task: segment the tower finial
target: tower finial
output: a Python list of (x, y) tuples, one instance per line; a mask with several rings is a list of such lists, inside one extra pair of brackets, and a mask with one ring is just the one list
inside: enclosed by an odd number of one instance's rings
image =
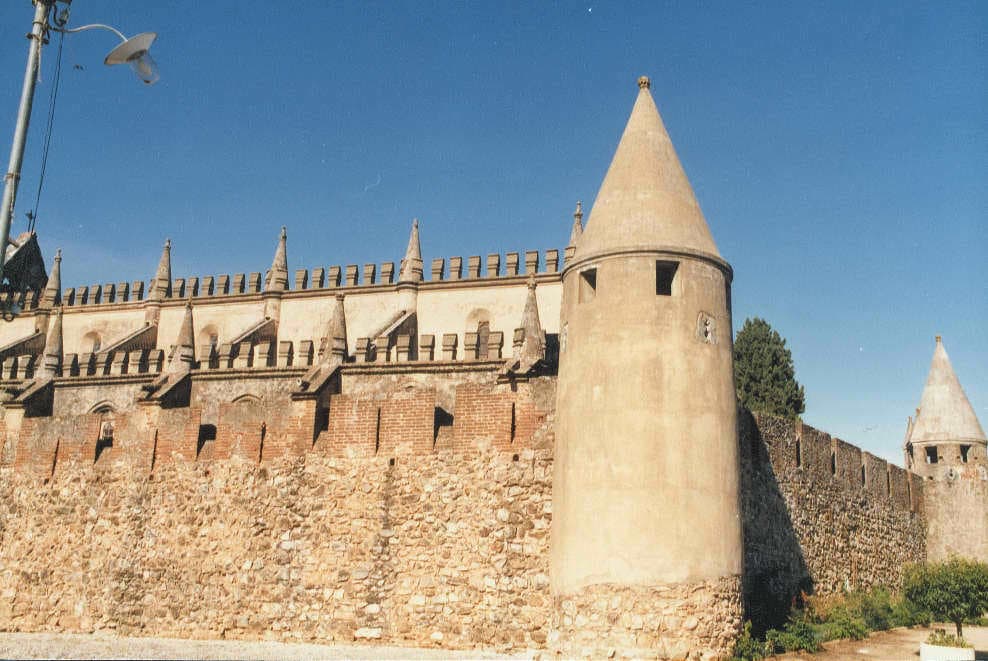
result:
[(169, 237), (165, 242), (156, 272), (151, 284), (149, 295), (149, 300), (159, 300), (171, 296), (171, 267), (170, 256), (171, 242)]
[(283, 291), (288, 289), (287, 239), (287, 229), (282, 225), (276, 250), (271, 267), (267, 274), (265, 281), (265, 291)]
[(423, 278), (423, 263), (421, 255), (419, 236), (419, 228), (418, 219), (414, 218), (405, 255), (400, 267), (399, 278), (399, 283), (406, 282), (420, 282)]
[(62, 259), (60, 247), (56, 252), (46, 286), (42, 293), (41, 302), (41, 306), (45, 308), (49, 308), (61, 303), (61, 266), (60, 266)]
[(640, 76), (638, 80), (638, 85), (639, 89), (650, 89), (650, 78), (647, 76)]
[(573, 216), (573, 223), (569, 242), (564, 252), (564, 259), (567, 261), (571, 259), (575, 253), (577, 244), (583, 233), (583, 226), (582, 222), (583, 216), (582, 201), (577, 201)]

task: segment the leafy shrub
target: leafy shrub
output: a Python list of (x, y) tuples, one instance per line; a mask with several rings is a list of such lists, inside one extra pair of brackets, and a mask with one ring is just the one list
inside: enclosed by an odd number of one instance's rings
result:
[(753, 637), (751, 631), (751, 621), (745, 621), (743, 633), (736, 642), (734, 648), (730, 661), (759, 661), (765, 658), (765, 656), (771, 653), (768, 648), (766, 643)]
[(928, 626), (932, 620), (932, 617), (928, 611), (922, 608), (903, 596), (899, 595), (893, 599), (892, 606), (891, 627), (910, 627), (919, 625)]
[(965, 620), (982, 617), (988, 609), (988, 564), (959, 558), (953, 558), (945, 562), (909, 566), (904, 573), (903, 592), (907, 598), (921, 608), (929, 611), (935, 619), (949, 621), (955, 624), (957, 638), (962, 637), (962, 624)]
[(782, 630), (771, 629), (766, 632), (767, 646), (770, 646), (773, 653), (798, 651), (817, 652), (821, 647), (814, 629), (811, 624), (801, 619), (795, 619), (788, 621)]
[(860, 615), (853, 612), (845, 605), (839, 605), (831, 610), (827, 621), (822, 624), (826, 640), (845, 639), (861, 640), (868, 635), (870, 631), (865, 621)]
[(859, 617), (865, 624), (867, 628), (873, 631), (880, 631), (892, 628), (892, 601), (890, 593), (885, 588), (877, 588), (869, 592), (858, 591), (848, 594), (848, 609), (852, 615)]
[(946, 647), (969, 648), (974, 646), (968, 643), (961, 637), (947, 634), (944, 629), (935, 629), (929, 636), (926, 641), (927, 644)]

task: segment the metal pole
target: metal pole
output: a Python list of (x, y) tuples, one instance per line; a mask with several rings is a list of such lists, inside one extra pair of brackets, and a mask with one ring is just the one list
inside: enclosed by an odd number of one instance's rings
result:
[(48, 16), (51, 0), (34, 0), (35, 14), (31, 32), (27, 36), (29, 43), (28, 57), (8, 169), (4, 179), (4, 186), (0, 217), (0, 284), (3, 280), (3, 269), (18, 185), (33, 101), (43, 39), (48, 25)]

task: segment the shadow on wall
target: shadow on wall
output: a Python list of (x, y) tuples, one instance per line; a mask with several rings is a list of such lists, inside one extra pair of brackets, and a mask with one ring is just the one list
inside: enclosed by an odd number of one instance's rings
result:
[(801, 606), (802, 593), (813, 594), (813, 583), (794, 529), (788, 506), (783, 496), (762, 435), (751, 412), (741, 406), (739, 410), (739, 450), (741, 474), (741, 504), (744, 552), (742, 589), (746, 618), (751, 620), (753, 633), (760, 635), (769, 628), (781, 627), (793, 606)]

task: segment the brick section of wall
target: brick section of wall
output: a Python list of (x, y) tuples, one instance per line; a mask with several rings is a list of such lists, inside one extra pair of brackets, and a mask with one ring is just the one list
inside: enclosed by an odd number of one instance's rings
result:
[(410, 392), (397, 393), (384, 401), (381, 411), (380, 435), (381, 439), (379, 453), (392, 454), (423, 454), (433, 451), (435, 416), (437, 397), (435, 389), (417, 389)]
[(201, 410), (197, 408), (178, 408), (174, 409), (163, 409), (158, 412), (156, 443), (154, 450), (154, 464), (156, 468), (172, 461), (196, 461), (201, 415)]
[(329, 405), (329, 420), (327, 430), (319, 435), (315, 445), (317, 451), (334, 455), (361, 456), (384, 455), (388, 456), (432, 453), (434, 448), (437, 393), (433, 388), (421, 388), (393, 393), (384, 398), (364, 396), (331, 395)]
[(465, 384), (457, 387), (453, 429), (453, 451), (469, 451), (479, 448), (492, 447), (502, 451), (510, 449), (512, 441), (512, 423), (514, 399), (510, 394), (495, 391), (492, 386)]
[(318, 452), (336, 455), (352, 455), (373, 456), (377, 449), (377, 433), (381, 401), (345, 395), (334, 395), (330, 397), (328, 429), (321, 433), (314, 446)]
[(233, 456), (259, 462), (297, 454), (295, 443), (296, 436), (290, 430), (291, 408), (287, 401), (265, 401), (253, 399), (244, 399), (239, 401), (220, 404), (216, 427), (216, 445), (213, 451), (215, 459), (226, 459)]

